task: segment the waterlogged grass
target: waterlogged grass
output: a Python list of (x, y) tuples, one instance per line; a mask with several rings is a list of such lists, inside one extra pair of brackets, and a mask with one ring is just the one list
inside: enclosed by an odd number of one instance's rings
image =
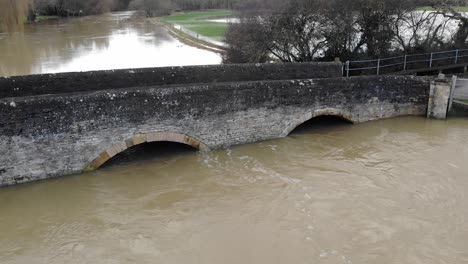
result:
[[(416, 11), (435, 11), (437, 10), (430, 6), (420, 6), (422, 7), (417, 7)], [(468, 12), (468, 6), (458, 6), (453, 8), (457, 11), (464, 12)]]
[[(41, 22), (53, 20), (57, 20), (61, 18), (58, 16), (38, 16), (37, 15), (35, 23), (36, 22)], [(25, 24), (28, 23), (32, 23), (26, 19), (28, 18), (24, 18), (24, 22)]]
[(37, 16), (36, 19), (38, 22), (43, 21), (52, 20), (56, 20), (60, 18), (57, 16)]
[(233, 12), (228, 10), (216, 10), (214, 11), (206, 11), (194, 12), (180, 13), (165, 17), (161, 19), (163, 21), (180, 25), (192, 31), (204, 36), (221, 39), (225, 34), (229, 23), (206, 21), (210, 19), (221, 18), (233, 17)]
[(164, 20), (169, 21), (189, 21), (205, 19), (212, 17), (231, 17), (233, 14), (233, 12), (229, 10), (214, 10), (212, 11), (201, 11), (184, 13), (180, 13), (165, 17), (164, 16)]

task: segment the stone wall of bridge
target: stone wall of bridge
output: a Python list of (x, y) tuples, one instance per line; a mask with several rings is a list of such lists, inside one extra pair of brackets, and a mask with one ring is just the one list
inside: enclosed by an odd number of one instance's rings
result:
[(201, 150), (208, 150), (284, 137), (303, 122), (320, 115), (337, 115), (355, 123), (406, 115), (426, 115), (430, 83), (429, 79), (406, 76), (366, 77), (230, 82), (191, 85), (187, 84), (138, 88), (124, 88), (61, 94), (35, 95), (0, 99), (0, 177), (0, 186), (10, 185), (96, 169), (118, 153), (134, 145), (152, 141), (170, 141), (184, 143)]

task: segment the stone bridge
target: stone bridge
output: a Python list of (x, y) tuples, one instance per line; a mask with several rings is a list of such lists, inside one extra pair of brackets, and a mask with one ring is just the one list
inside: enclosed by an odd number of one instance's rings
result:
[(409, 115), (423, 116), (435, 109), (445, 102), (444, 81), (437, 83), (426, 78), (407, 76), (375, 76), (342, 78), (342, 65), (338, 63), (305, 63), (293, 64), (232, 65), (141, 69), (23, 76), (0, 78), (0, 186), (4, 186), (77, 173), (97, 169), (114, 156), (130, 147), (147, 142), (162, 141), (180, 142), (204, 151), (235, 145), (285, 137), (298, 126), (309, 119), (323, 115), (334, 115), (358, 123), (385, 118)]

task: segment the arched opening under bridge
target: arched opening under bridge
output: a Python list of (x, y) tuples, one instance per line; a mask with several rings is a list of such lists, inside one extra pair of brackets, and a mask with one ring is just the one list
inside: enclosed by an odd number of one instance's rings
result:
[(83, 171), (92, 171), (103, 167), (140, 160), (150, 160), (158, 157), (170, 155), (175, 155), (189, 151), (197, 150), (206, 151), (210, 148), (204, 144), (199, 140), (189, 136), (177, 133), (157, 132), (158, 133), (153, 133), (138, 135), (112, 146), (103, 152), (86, 167)]
[(297, 119), (290, 123), (286, 129), (283, 132), (281, 136), (285, 137), (293, 133), (306, 133), (318, 131), (324, 131), (343, 126), (347, 126), (356, 123), (354, 120), (352, 115), (344, 111), (333, 109), (325, 109), (305, 114)]
[(183, 155), (192, 154), (198, 150), (190, 146), (185, 144), (173, 142), (163, 141), (159, 141), (157, 142), (147, 142), (133, 146), (119, 153), (104, 163), (99, 169), (104, 168), (112, 167), (122, 165), (133, 164), (137, 162), (151, 162), (157, 160), (167, 160), (174, 157), (179, 157)]

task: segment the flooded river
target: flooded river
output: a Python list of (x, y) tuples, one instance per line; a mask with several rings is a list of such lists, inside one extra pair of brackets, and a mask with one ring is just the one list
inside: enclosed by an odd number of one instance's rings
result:
[(4, 76), (77, 71), (103, 70), (108, 69), (153, 67), (213, 64), (219, 64), (222, 60), (218, 54), (186, 45), (169, 35), (168, 31), (164, 28), (147, 20), (133, 17), (133, 11), (117, 13), (27, 25), (24, 32), (10, 35), (6, 34), (0, 34), (0, 76)]
[(452, 119), (446, 122), (409, 117), (385, 120), (356, 125), (317, 123), (297, 131), (287, 138), (204, 153), (176, 149), (148, 160), (114, 165), (92, 173), (0, 189), (0, 259), (2, 264), (37, 263), (262, 263), (396, 263), (401, 264), (468, 263), (468, 119)]

